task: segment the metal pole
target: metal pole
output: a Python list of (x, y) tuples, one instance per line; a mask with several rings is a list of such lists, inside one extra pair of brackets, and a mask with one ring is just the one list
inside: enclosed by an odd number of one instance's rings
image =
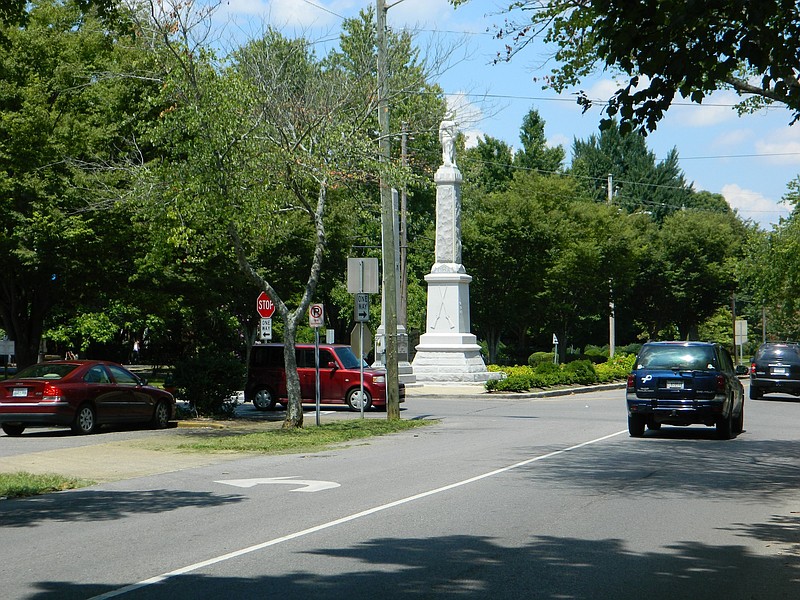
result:
[[(400, 201), (400, 277), (399, 290), (400, 298), (398, 318), (398, 325), (407, 326), (407, 291), (408, 287), (407, 276), (407, 190), (405, 184), (401, 190)], [(408, 163), (407, 158), (407, 123), (402, 123), (401, 148), (401, 166), (406, 167)]]
[[(391, 420), (400, 419), (399, 404), (399, 380), (397, 326), (397, 293), (395, 243), (395, 233), (393, 225), (393, 204), (391, 190), (383, 172), (380, 177), (383, 274), (384, 291), (386, 387), (387, 419)], [(387, 10), (385, 0), (377, 0), (377, 36), (378, 46), (377, 69), (379, 91), (378, 116), (380, 135), (379, 147), (381, 160), (387, 164), (390, 160), (390, 127), (388, 102), (389, 88), (387, 58), (387, 45), (386, 24)]]
[[(361, 418), (364, 419), (364, 353), (364, 321), (359, 321), (359, 350), (360, 372), (360, 384), (359, 389), (361, 404)], [(359, 289), (363, 294), (364, 266), (364, 262), (361, 260), (360, 267), (360, 280)]]
[(316, 379), (315, 384), (316, 414), (316, 425), (320, 427), (320, 376), (319, 353), (319, 327), (315, 327), (315, 363)]
[[(613, 286), (611, 278), (609, 278), (609, 358), (613, 358), (615, 354), (615, 308), (613, 292)], [(611, 206), (613, 201), (613, 176), (609, 172), (608, 177), (608, 186), (607, 190), (608, 198), (608, 205)]]

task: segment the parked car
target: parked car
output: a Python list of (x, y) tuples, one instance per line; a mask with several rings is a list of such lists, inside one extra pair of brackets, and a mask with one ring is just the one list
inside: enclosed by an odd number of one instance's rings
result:
[(736, 368), (728, 351), (718, 344), (703, 342), (651, 342), (643, 345), (637, 357), (632, 371), (627, 380), (626, 398), (628, 411), (628, 426), (631, 437), (642, 437), (646, 428), (657, 430), (664, 424), (682, 426), (701, 424), (715, 427), (720, 438), (729, 439), (744, 430), (744, 389), (737, 375), (747, 373), (747, 368), (743, 366)]
[(750, 399), (760, 399), (766, 393), (784, 393), (800, 397), (800, 345), (793, 342), (766, 342), (760, 346), (751, 360), (750, 371)]
[(118, 364), (106, 361), (60, 360), (37, 364), (22, 370), (12, 379), (0, 381), (0, 423), (6, 435), (19, 436), (28, 426), (70, 426), (75, 433), (84, 434), (93, 433), (100, 425), (126, 423), (151, 423), (154, 428), (165, 428), (175, 417), (175, 399), (169, 392), (147, 385), (146, 381)]
[[(361, 410), (363, 401), (365, 411), (372, 406), (382, 408), (386, 406), (386, 374), (384, 370), (370, 368), (364, 363), (363, 398), (360, 393), (361, 363), (349, 345), (319, 344), (320, 404), (345, 404), (353, 410)], [(283, 344), (257, 344), (252, 347), (249, 361), (248, 376), (244, 392), (246, 402), (251, 401), (257, 410), (273, 410), (278, 402), (285, 406), (288, 402)], [(296, 344), (296, 356), (302, 402), (316, 402), (316, 369), (315, 348), (314, 344)], [(400, 382), (400, 403), (405, 400), (405, 386)]]

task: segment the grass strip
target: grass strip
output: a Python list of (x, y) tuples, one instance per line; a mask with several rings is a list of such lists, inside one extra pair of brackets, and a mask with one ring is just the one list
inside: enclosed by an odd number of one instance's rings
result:
[(73, 478), (65, 477), (55, 474), (34, 474), (26, 472), (16, 472), (14, 473), (0, 473), (0, 498), (18, 498), (71, 489), (75, 489), (91, 485), (95, 482)]
[(262, 432), (243, 434), (235, 434), (201, 438), (177, 445), (179, 449), (203, 452), (285, 453), (319, 451), (353, 440), (396, 433), (432, 424), (438, 422), (433, 420), (397, 420), (375, 419), (359, 419), (340, 421), (297, 429), (275, 429)]

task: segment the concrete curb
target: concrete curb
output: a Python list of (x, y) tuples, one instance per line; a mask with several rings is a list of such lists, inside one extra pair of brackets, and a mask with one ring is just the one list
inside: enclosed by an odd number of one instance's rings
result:
[(512, 392), (488, 392), (482, 384), (474, 387), (461, 384), (455, 384), (451, 386), (443, 385), (423, 385), (420, 390), (413, 387), (406, 387), (406, 400), (417, 398), (434, 398), (444, 396), (460, 396), (483, 397), (495, 399), (530, 399), (563, 396), (601, 391), (624, 389), (626, 382), (614, 382), (614, 383), (541, 390), (542, 391)]

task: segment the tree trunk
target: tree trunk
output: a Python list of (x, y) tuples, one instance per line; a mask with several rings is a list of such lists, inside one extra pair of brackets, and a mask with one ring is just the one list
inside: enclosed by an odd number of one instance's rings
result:
[(39, 357), (39, 351), (46, 314), (52, 305), (48, 300), (56, 292), (51, 289), (27, 290), (8, 279), (0, 283), (0, 316), (2, 324), (9, 338), (15, 342), (15, 359), (18, 370), (38, 362)]
[(302, 398), (296, 359), (296, 319), (293, 315), (285, 321), (284, 342), (284, 359), (288, 400), (286, 416), (282, 428), (286, 429), (303, 428)]

